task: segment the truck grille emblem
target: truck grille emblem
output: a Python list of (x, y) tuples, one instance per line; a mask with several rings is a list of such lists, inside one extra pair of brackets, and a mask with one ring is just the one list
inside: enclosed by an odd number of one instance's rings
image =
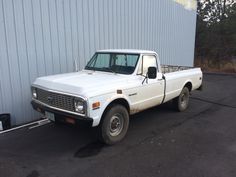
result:
[(48, 103), (52, 104), (53, 102), (53, 98), (49, 96), (48, 98), (47, 96), (47, 99)]

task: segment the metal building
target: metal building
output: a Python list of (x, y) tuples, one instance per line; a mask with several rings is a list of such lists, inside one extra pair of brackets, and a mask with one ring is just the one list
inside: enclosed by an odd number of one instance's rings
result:
[(193, 66), (193, 64), (196, 18), (196, 4), (195, 0), (0, 0), (0, 113), (11, 113), (13, 126), (38, 119), (40, 115), (32, 110), (30, 103), (31, 99), (30, 86), (37, 76), (41, 76), (69, 72), (73, 71), (73, 67), (74, 59), (76, 59), (80, 69), (82, 69), (93, 53), (98, 49), (116, 48), (143, 49), (154, 50), (158, 52), (162, 63), (167, 64)]

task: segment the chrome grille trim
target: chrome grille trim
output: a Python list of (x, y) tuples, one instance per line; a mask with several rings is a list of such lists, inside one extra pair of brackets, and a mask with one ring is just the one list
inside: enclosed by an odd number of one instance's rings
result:
[[(31, 87), (37, 89), (37, 96), (38, 94), (38, 92), (42, 92), (40, 96), (42, 96), (41, 98), (38, 96), (37, 99), (32, 98), (33, 101), (42, 105), (48, 107), (52, 109), (69, 113), (80, 116), (85, 117), (87, 116), (87, 98), (81, 96), (68, 93), (60, 92), (61, 91), (50, 90), (40, 86), (36, 85), (33, 84)], [(85, 112), (84, 114), (80, 113), (74, 111), (74, 101), (75, 97), (77, 99), (82, 99), (80, 100), (84, 102), (84, 106)], [(60, 95), (59, 101), (62, 101), (58, 104), (48, 103), (46, 100), (45, 95), (49, 94), (49, 95), (54, 97), (55, 96)], [(67, 106), (63, 106), (67, 103), (65, 102), (69, 103), (69, 107)], [(41, 99), (43, 100), (39, 100), (39, 99)], [(56, 100), (58, 100), (57, 98)], [(66, 109), (67, 108), (69, 109)]]
[(40, 104), (49, 108), (52, 109), (59, 111), (60, 111), (72, 114), (84, 117), (87, 116), (85, 114), (81, 114), (76, 112), (73, 112), (61, 109), (50, 106), (35, 99), (32, 99), (34, 102)]
[(37, 100), (50, 106), (55, 107), (61, 109), (63, 109), (74, 112), (74, 97), (66, 95), (51, 92), (41, 89), (37, 89)]

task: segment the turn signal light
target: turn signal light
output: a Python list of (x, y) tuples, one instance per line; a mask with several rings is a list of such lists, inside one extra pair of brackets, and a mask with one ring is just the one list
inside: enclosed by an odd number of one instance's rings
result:
[(96, 102), (92, 104), (92, 108), (94, 109), (98, 109), (100, 106), (100, 102)]

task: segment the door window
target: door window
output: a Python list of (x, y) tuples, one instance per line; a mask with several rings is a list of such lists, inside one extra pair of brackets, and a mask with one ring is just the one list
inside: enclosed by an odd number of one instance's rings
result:
[(139, 75), (141, 73), (144, 75), (146, 75), (148, 71), (148, 68), (151, 67), (156, 67), (157, 69), (157, 64), (156, 57), (151, 55), (144, 55), (142, 58), (142, 63), (139, 68), (139, 73), (138, 71)]

